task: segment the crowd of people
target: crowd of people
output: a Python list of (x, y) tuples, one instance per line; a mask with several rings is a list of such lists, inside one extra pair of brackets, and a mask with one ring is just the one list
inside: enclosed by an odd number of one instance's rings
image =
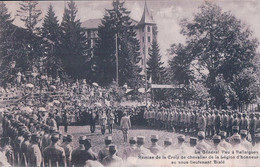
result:
[[(78, 148), (73, 148), (71, 142), (75, 140), (71, 134), (63, 134), (58, 130), (53, 117), (50, 117), (46, 124), (38, 119), (37, 115), (25, 113), (21, 113), (5, 112), (2, 121), (3, 136), (2, 140), (0, 164), (2, 166), (21, 166), (32, 167), (69, 166), (79, 167), (84, 166), (88, 167), (93, 166), (117, 167), (130, 166), (147, 166), (148, 161), (144, 161), (141, 159), (147, 159), (151, 160), (151, 157), (163, 155), (169, 156), (182, 155), (192, 155), (201, 151), (201, 155), (205, 151), (219, 151), (236, 150), (251, 151), (260, 149), (260, 131), (256, 131), (254, 138), (254, 143), (248, 141), (248, 131), (244, 129), (239, 130), (239, 126), (236, 125), (232, 126), (232, 131), (229, 138), (225, 129), (221, 129), (218, 133), (213, 134), (212, 140), (205, 140), (205, 129), (199, 129), (195, 136), (191, 137), (188, 137), (183, 134), (178, 134), (176, 138), (168, 137), (164, 139), (164, 145), (160, 146), (157, 142), (160, 140), (158, 135), (152, 134), (150, 139), (152, 144), (148, 147), (145, 147), (145, 136), (131, 136), (129, 138), (123, 138), (130, 143), (124, 147), (121, 155), (118, 154), (117, 143), (114, 143), (111, 135), (104, 136), (104, 147), (96, 153), (92, 149), (91, 139), (83, 135), (78, 138)], [(127, 132), (130, 127), (131, 129), (131, 124), (126, 113), (124, 113), (121, 122), (122, 130)]]

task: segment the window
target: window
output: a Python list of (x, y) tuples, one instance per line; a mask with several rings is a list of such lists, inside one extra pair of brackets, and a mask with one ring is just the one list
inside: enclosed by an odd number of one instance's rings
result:
[(148, 41), (150, 44), (151, 40), (151, 37), (149, 35), (148, 37)]
[(150, 26), (148, 26), (147, 29), (148, 32), (152, 31), (150, 30)]

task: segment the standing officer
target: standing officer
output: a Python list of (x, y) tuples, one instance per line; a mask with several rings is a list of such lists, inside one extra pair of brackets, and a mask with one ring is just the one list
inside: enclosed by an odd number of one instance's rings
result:
[(66, 166), (66, 160), (65, 153), (64, 149), (57, 144), (60, 136), (59, 135), (58, 133), (53, 133), (51, 136), (51, 144), (47, 147), (44, 149), (43, 153), (45, 166)]
[(95, 128), (97, 119), (97, 116), (96, 111), (91, 110), (90, 123), (90, 129), (91, 133), (94, 133), (95, 132)]
[(228, 118), (227, 131), (227, 135), (228, 137), (232, 135), (232, 131), (233, 121), (233, 117), (230, 111), (228, 113)]
[(221, 129), (222, 131), (226, 131), (228, 120), (228, 118), (225, 111), (226, 110), (222, 110), (222, 115), (223, 113), (221, 123)]
[(256, 127), (256, 120), (254, 115), (253, 112), (250, 116), (249, 127), (249, 132), (251, 136), (253, 145), (254, 145), (255, 139), (254, 139)]
[(249, 122), (248, 124), (248, 118), (247, 120), (246, 115), (247, 114), (243, 113), (241, 123), (241, 130), (248, 130), (248, 126)]
[(101, 132), (104, 136), (105, 132), (107, 123), (107, 118), (105, 110), (104, 112), (103, 110), (102, 115), (100, 120)]
[(202, 112), (199, 113), (198, 124), (198, 131), (202, 131), (205, 132), (206, 128), (206, 121), (205, 117), (204, 117)]
[(32, 134), (31, 139), (31, 144), (28, 149), (28, 155), (27, 153), (28, 161), (28, 166), (31, 167), (40, 167), (42, 162), (42, 158), (41, 151), (39, 147), (39, 143), (40, 137), (36, 132), (36, 134)]
[(80, 136), (79, 139), (79, 147), (78, 147), (72, 151), (72, 156), (71, 163), (72, 167), (74, 165), (75, 167), (79, 167), (84, 166), (85, 162), (85, 160), (84, 156), (85, 150), (84, 143), (86, 139), (86, 136)]
[(218, 111), (216, 109), (215, 114), (215, 122), (214, 122), (216, 134), (219, 134), (221, 123), (221, 119)]
[(108, 112), (107, 121), (109, 133), (112, 134), (113, 126), (115, 118), (114, 114), (113, 114), (112, 110), (109, 110)]
[(65, 111), (62, 117), (63, 122), (64, 126), (64, 130), (66, 134), (68, 130), (68, 116), (66, 111)]
[(99, 161), (102, 163), (103, 159), (107, 156), (109, 155), (109, 146), (112, 142), (112, 137), (110, 136), (106, 136), (105, 139), (104, 143), (105, 141), (105, 147), (99, 151), (98, 156)]

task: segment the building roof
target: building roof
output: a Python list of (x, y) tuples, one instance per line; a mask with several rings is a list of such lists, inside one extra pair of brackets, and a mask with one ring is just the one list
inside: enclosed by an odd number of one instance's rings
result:
[(144, 9), (142, 17), (139, 23), (139, 25), (146, 24), (156, 24), (153, 19), (148, 10), (147, 4), (145, 0), (145, 2)]
[(82, 27), (86, 29), (98, 29), (99, 25), (103, 24), (102, 23), (102, 21), (101, 23), (102, 19), (90, 19), (88, 20), (87, 20), (83, 22), (82, 23)]

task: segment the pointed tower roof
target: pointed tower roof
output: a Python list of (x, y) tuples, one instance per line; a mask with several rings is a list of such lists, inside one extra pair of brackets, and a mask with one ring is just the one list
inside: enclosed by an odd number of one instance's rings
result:
[(143, 14), (141, 19), (139, 23), (139, 25), (146, 24), (156, 24), (153, 19), (148, 10), (147, 4), (146, 0), (145, 1), (145, 2)]

